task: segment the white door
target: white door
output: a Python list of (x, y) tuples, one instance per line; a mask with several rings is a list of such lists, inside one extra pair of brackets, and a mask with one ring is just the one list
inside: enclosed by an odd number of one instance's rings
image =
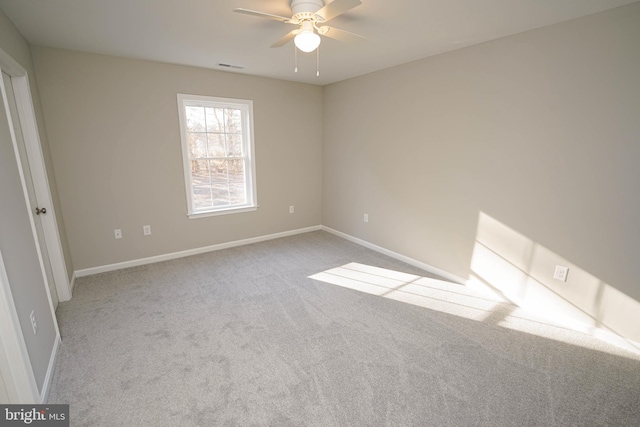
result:
[[(38, 248), (35, 242), (35, 235), (30, 216), (12, 138), (12, 127), (9, 122), (4, 100), (0, 99), (0, 368), (3, 385), (10, 402), (17, 403), (21, 401), (28, 402), (38, 400), (38, 389), (30, 362), (25, 335), (33, 342), (35, 334), (30, 330), (31, 326), (23, 314), (42, 302), (32, 300), (29, 293), (34, 289), (45, 289), (46, 280)], [(40, 305), (39, 312), (44, 311)], [(47, 305), (52, 302), (48, 298)]]
[(41, 215), (47, 215), (47, 210), (52, 208), (38, 203), (35, 188), (33, 182), (21, 126), (14, 92), (11, 77), (3, 71), (2, 76), (9, 106), (9, 111), (11, 118), (11, 122), (15, 135), (26, 187), (28, 193), (31, 210), (33, 216), (45, 271), (47, 276), (47, 281), (50, 291), (54, 312), (57, 307), (59, 298), (56, 289), (54, 279), (46, 245), (46, 240), (41, 219)]

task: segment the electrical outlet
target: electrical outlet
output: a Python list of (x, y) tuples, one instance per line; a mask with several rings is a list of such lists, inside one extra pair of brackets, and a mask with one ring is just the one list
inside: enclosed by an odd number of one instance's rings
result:
[(295, 208), (292, 204), (292, 206), (289, 206), (289, 213), (292, 214), (295, 212)]
[(554, 279), (566, 282), (568, 274), (569, 268), (564, 266), (556, 265), (555, 270), (553, 277)]
[(146, 235), (151, 235), (151, 229), (150, 225), (144, 225), (143, 228), (143, 233), (146, 237)]
[(37, 328), (38, 330), (37, 322), (34, 309), (30, 314), (30, 318), (34, 334), (37, 334)]
[(115, 239), (122, 239), (122, 233), (121, 229), (115, 229), (114, 231)]
[(364, 222), (367, 223), (369, 222), (369, 217), (367, 213), (365, 213), (363, 219)]

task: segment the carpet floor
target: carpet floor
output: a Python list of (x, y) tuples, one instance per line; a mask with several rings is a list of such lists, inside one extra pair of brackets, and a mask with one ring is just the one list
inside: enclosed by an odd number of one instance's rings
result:
[[(472, 292), (463, 286), (440, 281), (423, 271), (330, 234), (320, 231), (77, 279), (73, 300), (59, 304), (57, 315), (63, 340), (50, 390), (49, 403), (69, 403), (72, 426), (634, 426), (640, 425), (640, 357), (585, 336), (527, 318), (515, 307)], [(536, 334), (513, 328), (523, 322), (534, 327)], [(559, 329), (565, 340), (552, 338)]]

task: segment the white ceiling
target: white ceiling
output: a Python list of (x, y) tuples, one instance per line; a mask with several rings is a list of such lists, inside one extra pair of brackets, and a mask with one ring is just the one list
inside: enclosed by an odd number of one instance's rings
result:
[(329, 22), (331, 26), (366, 36), (366, 40), (356, 44), (347, 44), (323, 37), (320, 52), (320, 78), (315, 74), (315, 54), (298, 54), (299, 72), (294, 74), (294, 49), (292, 43), (280, 48), (269, 48), (271, 44), (294, 28), (276, 21), (234, 13), (233, 8), (242, 7), (290, 17), (289, 0), (0, 0), (0, 6), (31, 44), (52, 47), (218, 69), (218, 62), (243, 66), (242, 73), (322, 85), (328, 84), (414, 60), (598, 12), (638, 1), (628, 0), (362, 0), (363, 4)]

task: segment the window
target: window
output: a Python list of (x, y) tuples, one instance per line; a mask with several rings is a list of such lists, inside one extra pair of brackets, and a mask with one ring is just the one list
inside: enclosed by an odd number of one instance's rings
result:
[(178, 100), (184, 169), (188, 208), (189, 218), (256, 210), (255, 166), (253, 146), (252, 101), (191, 95), (178, 94)]

